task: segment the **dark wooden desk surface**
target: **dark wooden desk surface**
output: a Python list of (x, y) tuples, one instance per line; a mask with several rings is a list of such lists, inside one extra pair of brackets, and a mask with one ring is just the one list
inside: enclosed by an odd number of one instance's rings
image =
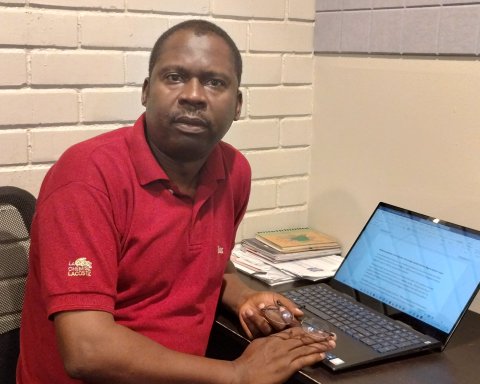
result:
[[(317, 383), (328, 384), (332, 383), (345, 384), (392, 384), (396, 383), (409, 384), (476, 384), (480, 383), (480, 314), (469, 311), (461, 322), (445, 350), (387, 362), (340, 373), (332, 373), (321, 365), (303, 370), (295, 375), (288, 383)], [(232, 360), (239, 356), (248, 343), (242, 332), (237, 319), (228, 313), (219, 312), (213, 331), (209, 348), (208, 355), (213, 357)], [(278, 290), (289, 289), (293, 285), (284, 285), (273, 289), (245, 276), (243, 278), (251, 285), (258, 289), (269, 290)]]

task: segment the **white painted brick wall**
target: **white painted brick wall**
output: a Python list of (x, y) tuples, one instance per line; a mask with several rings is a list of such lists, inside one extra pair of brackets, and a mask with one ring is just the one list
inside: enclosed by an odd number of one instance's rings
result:
[(282, 55), (243, 55), (243, 66), (242, 83), (245, 85), (277, 85), (281, 83), (282, 71)]
[(14, 86), (18, 86), (26, 84), (27, 80), (27, 73), (26, 54), (24, 51), (16, 50), (0, 50), (0, 83), (2, 87)]
[(76, 143), (106, 132), (113, 129), (117, 128), (117, 125), (111, 126), (96, 126), (63, 127), (47, 128), (36, 128), (31, 130), (30, 135), (31, 145), (32, 149), (31, 154), (31, 163), (43, 163), (54, 162), (67, 148)]
[(151, 11), (169, 13), (175, 13), (193, 15), (207, 15), (210, 10), (210, 0), (189, 0), (187, 5), (184, 1), (172, 0), (164, 0), (160, 1), (150, 0), (129, 0), (127, 3), (128, 10), (143, 11), (147, 12)]
[(224, 139), (225, 141), (230, 143), (240, 150), (277, 148), (279, 145), (279, 121), (271, 119), (262, 119), (260, 120), (242, 120), (234, 123)]
[(242, 225), (242, 233), (249, 235), (254, 234), (267, 228), (274, 228), (278, 229), (296, 227), (303, 227), (308, 225), (308, 214), (306, 206), (302, 206), (298, 207), (292, 207), (288, 208), (267, 210), (248, 212), (246, 215)]
[(8, 4), (6, 3), (11, 4), (18, 4), (22, 5), (25, 4), (25, 0), (0, 0), (0, 4)]
[[(31, 65), (30, 69), (32, 85), (55, 85), (60, 86), (77, 85), (116, 85), (124, 82), (124, 59), (122, 53), (106, 52), (65, 51), (61, 52), (44, 50), (43, 51), (31, 54)], [(85, 70), (87, 67), (96, 70)]]
[(274, 52), (300, 52), (311, 53), (313, 45), (313, 23), (303, 23), (291, 22), (285, 23), (259, 22), (251, 24), (251, 32), (250, 49), (255, 52), (259, 51)]
[(33, 190), (36, 192), (40, 185), (46, 173), (50, 167), (49, 164), (34, 166), (35, 165), (22, 166), (17, 166), (7, 167), (3, 166), (0, 169), (0, 185), (11, 185), (28, 190)]
[(82, 47), (98, 47), (108, 49), (114, 48), (143, 49), (149, 50), (153, 45), (160, 34), (168, 28), (168, 19), (166, 16), (158, 15), (151, 16), (150, 14), (145, 15), (131, 14), (98, 14), (85, 14), (80, 17), (81, 35), (81, 41)]
[(286, 176), (292, 176), (308, 174), (310, 166), (310, 152), (309, 148), (302, 148), (298, 149), (276, 150), (267, 150), (251, 152), (246, 154), (253, 170), (253, 179), (278, 178)]
[(248, 207), (249, 211), (259, 210), (272, 209), (276, 208), (277, 204), (277, 185), (276, 181), (272, 180), (263, 180), (259, 181), (253, 181), (252, 184), (251, 194), (256, 198), (252, 198), (250, 202)]
[(285, 0), (264, 0), (260, 1), (256, 0), (245, 0), (241, 1), (235, 0), (214, 0), (212, 6), (212, 13), (217, 16), (250, 17), (262, 18), (283, 19), (285, 15)]
[(315, 7), (316, 1), (314, 0), (289, 0), (288, 5), (288, 17), (293, 20), (297, 19), (302, 20), (314, 20)]
[[(29, 0), (30, 5), (53, 6), (65, 8), (87, 8), (111, 10), (117, 9), (118, 10), (123, 10), (124, 6), (124, 0), (81, 0), (70, 1), (62, 0)], [(8, 0), (4, 1), (8, 3)], [(23, 4), (24, 2), (20, 2)]]
[(310, 116), (306, 118), (288, 118), (282, 119), (280, 129), (280, 143), (282, 147), (308, 146), (312, 143), (313, 124), (313, 120)]
[(127, 52), (125, 55), (125, 83), (131, 85), (143, 85), (144, 79), (148, 76), (149, 54), (144, 52), (140, 53), (134, 52)]
[(0, 9), (0, 24), (2, 27), (2, 32), (0, 35), (0, 44), (16, 45), (17, 47), (40, 46), (69, 47), (77, 47), (77, 17), (75, 13), (59, 11), (17, 8), (9, 9)]
[(0, 127), (7, 128), (17, 125), (35, 125), (63, 123), (74, 123), (78, 122), (78, 100), (77, 91), (65, 89), (45, 90), (29, 89), (28, 88), (17, 90), (0, 90)]
[(287, 206), (291, 206), (302, 205), (307, 203), (308, 195), (308, 180), (306, 176), (302, 178), (292, 178), (285, 180), (279, 181), (278, 188), (278, 204), (280, 207)]
[(82, 91), (83, 111), (83, 121), (91, 123), (98, 122), (131, 121), (133, 116), (138, 116), (142, 113), (144, 109), (141, 104), (141, 88), (135, 88), (107, 89), (90, 89)]
[(283, 80), (282, 78), (284, 84), (311, 84), (313, 81), (313, 56), (286, 55), (284, 56), (283, 75)]
[(2, 151), (0, 151), (0, 163), (4, 165), (25, 164), (28, 162), (27, 149), (28, 151), (28, 141), (27, 132), (24, 130), (7, 130), (5, 131), (0, 131), (0, 141), (2, 144)]
[(140, 102), (141, 86), (148, 73), (148, 60), (151, 47), (160, 34), (172, 25), (190, 18), (199, 17), (214, 21), (231, 35), (242, 53), (244, 64), (242, 87), (244, 102), (240, 120), (234, 123), (224, 140), (240, 149), (251, 162), (253, 174), (252, 193), (247, 215), (240, 228), (238, 239), (253, 236), (255, 231), (307, 225), (313, 99), (313, 32), (316, 3), (312, 0), (194, 0), (186, 2), (175, 0), (76, 0), (0, 0), (0, 185), (15, 185), (37, 194), (44, 175), (65, 149), (79, 141), (133, 122), (143, 110)]

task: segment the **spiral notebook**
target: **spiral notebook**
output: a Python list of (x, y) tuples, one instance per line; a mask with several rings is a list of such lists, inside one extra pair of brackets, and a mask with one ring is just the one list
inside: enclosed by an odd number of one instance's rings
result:
[[(379, 203), (329, 284), (317, 284), (283, 293), (304, 306), (304, 311), (307, 315), (316, 316), (329, 323), (331, 330), (337, 334), (337, 348), (329, 353), (323, 363), (331, 369), (337, 371), (429, 350), (443, 350), (469, 307), (480, 287), (480, 232), (475, 230), (384, 203)], [(364, 320), (372, 315), (380, 318), (389, 326), (382, 333), (388, 336), (396, 336), (397, 329), (408, 330), (416, 334), (420, 341), (407, 346), (407, 340), (396, 340), (391, 347), (375, 342), (377, 327)], [(349, 308), (342, 320), (354, 320), (355, 326), (342, 324), (333, 314), (338, 310), (326, 313), (328, 300), (334, 305), (344, 302)], [(321, 290), (323, 298), (310, 298)]]
[(336, 248), (340, 247), (334, 238), (311, 228), (305, 227), (307, 228), (298, 228), (259, 232), (256, 235), (256, 239), (279, 251), (286, 253), (304, 251), (325, 249)]

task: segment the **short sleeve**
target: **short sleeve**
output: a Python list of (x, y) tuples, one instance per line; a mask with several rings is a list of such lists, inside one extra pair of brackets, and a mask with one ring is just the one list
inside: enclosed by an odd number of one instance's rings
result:
[(42, 283), (42, 295), (47, 305), (49, 316), (58, 311), (73, 310), (102, 310), (112, 312), (114, 308), (117, 276), (117, 256), (119, 252), (119, 237), (114, 224), (110, 199), (106, 193), (83, 182), (71, 182), (50, 194), (37, 208), (32, 234), (32, 241), (36, 242), (35, 252), (39, 253), (33, 256), (38, 258), (40, 267), (38, 270), (41, 275), (39, 279)]

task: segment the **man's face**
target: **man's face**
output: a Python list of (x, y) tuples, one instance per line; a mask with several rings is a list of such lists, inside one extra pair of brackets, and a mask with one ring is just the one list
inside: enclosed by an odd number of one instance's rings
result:
[(147, 138), (155, 150), (175, 161), (194, 161), (206, 158), (216, 144), (225, 134), (234, 120), (238, 119), (241, 110), (242, 98), (234, 66), (233, 57), (227, 44), (219, 37), (214, 34), (196, 36), (191, 30), (176, 32), (166, 40), (158, 59), (153, 68), (150, 78), (145, 81), (142, 94), (142, 103), (146, 108)]

